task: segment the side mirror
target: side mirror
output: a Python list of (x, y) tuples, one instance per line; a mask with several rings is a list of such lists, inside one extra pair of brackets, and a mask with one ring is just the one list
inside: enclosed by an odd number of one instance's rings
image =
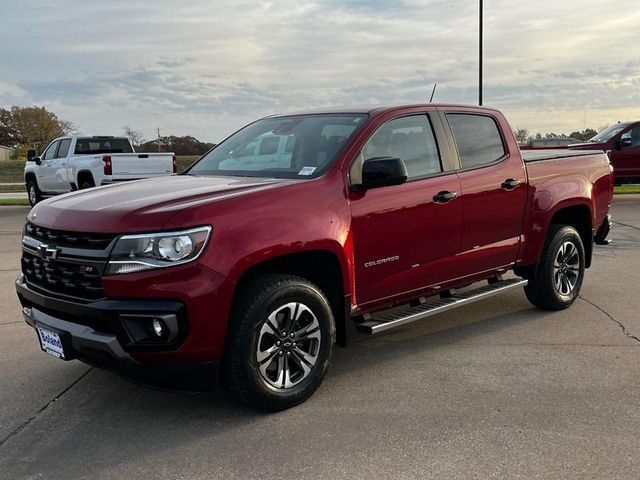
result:
[(629, 147), (632, 146), (632, 138), (630, 137), (621, 137), (616, 143), (616, 148), (619, 150), (623, 148)]
[(404, 184), (407, 180), (407, 172), (405, 164), (400, 158), (388, 157), (376, 157), (365, 160), (363, 164), (362, 169), (362, 184), (353, 186), (355, 191), (364, 191), (368, 189)]

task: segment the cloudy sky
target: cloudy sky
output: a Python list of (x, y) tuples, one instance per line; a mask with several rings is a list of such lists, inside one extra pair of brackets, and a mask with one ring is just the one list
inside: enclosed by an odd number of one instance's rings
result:
[[(191, 134), (205, 141), (217, 141), (252, 119), (267, 114), (316, 106), (416, 102), (427, 101), (434, 82), (438, 82), (436, 102), (477, 103), (477, 0), (288, 0), (266, 1), (228, 0), (0, 0), (0, 105), (44, 105), (64, 119), (74, 122), (84, 134), (121, 134), (123, 125), (131, 125), (152, 139), (158, 126), (163, 134)], [(640, 120), (640, 5), (637, 0), (509, 0), (485, 0), (486, 56), (485, 103), (503, 109), (514, 126), (527, 127), (533, 132), (563, 131), (602, 126), (620, 120)]]

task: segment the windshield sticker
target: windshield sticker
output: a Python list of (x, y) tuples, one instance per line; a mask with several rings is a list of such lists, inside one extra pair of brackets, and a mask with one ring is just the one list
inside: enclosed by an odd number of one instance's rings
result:
[(309, 176), (313, 174), (317, 167), (304, 166), (299, 172), (298, 175), (303, 176)]

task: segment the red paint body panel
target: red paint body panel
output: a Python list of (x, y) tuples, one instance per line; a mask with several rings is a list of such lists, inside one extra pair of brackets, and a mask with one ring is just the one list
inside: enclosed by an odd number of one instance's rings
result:
[(582, 205), (588, 208), (592, 219), (592, 228), (597, 229), (603, 222), (608, 212), (609, 205), (612, 200), (613, 182), (610, 166), (604, 162), (601, 154), (558, 160), (531, 162), (527, 164), (529, 179), (529, 190), (523, 232), (524, 239), (518, 262), (523, 265), (535, 263), (541, 254), (549, 225), (554, 215), (563, 208), (578, 205)]
[(189, 320), (189, 335), (177, 350), (169, 352), (133, 353), (134, 358), (144, 361), (175, 363), (208, 361), (213, 358), (220, 358), (223, 347), (230, 304), (228, 300), (233, 293), (235, 284), (224, 276), (199, 263), (195, 263), (152, 272), (143, 272), (124, 275), (105, 276), (103, 280), (105, 294), (111, 299), (153, 299), (176, 300), (184, 302)]
[[(237, 282), (247, 270), (267, 260), (294, 253), (319, 250), (331, 253), (340, 265), (345, 297), (350, 295), (353, 311), (366, 312), (490, 277), (517, 264), (526, 265), (537, 262), (552, 215), (565, 206), (584, 205), (590, 209), (594, 229), (605, 219), (611, 198), (612, 184), (607, 158), (602, 155), (530, 163), (525, 167), (510, 127), (500, 112), (485, 108), (442, 105), (415, 105), (371, 110), (365, 124), (322, 177), (309, 180), (282, 180), (259, 178), (175, 176), (134, 182), (68, 194), (42, 202), (32, 210), (29, 220), (44, 227), (81, 232), (126, 233), (184, 229), (208, 224), (214, 227), (206, 249), (196, 261), (181, 267), (102, 277), (106, 296), (116, 299), (171, 299), (183, 302), (188, 312), (189, 335), (175, 351), (135, 354), (135, 358), (147, 362), (178, 363), (219, 359), (222, 355), (232, 301)], [(464, 172), (454, 168), (438, 176), (360, 193), (350, 190), (348, 172), (354, 157), (373, 132), (389, 118), (425, 112), (434, 116), (431, 123), (446, 131), (438, 112), (455, 111), (481, 112), (493, 116), (501, 127), (508, 155), (495, 165)], [(432, 197), (443, 190), (459, 192), (459, 196), (447, 204), (435, 204)], [(442, 155), (452, 162), (453, 140), (438, 134)], [(520, 180), (520, 185), (510, 192), (500, 187), (506, 179)], [(364, 264), (388, 258), (393, 259), (370, 267)]]

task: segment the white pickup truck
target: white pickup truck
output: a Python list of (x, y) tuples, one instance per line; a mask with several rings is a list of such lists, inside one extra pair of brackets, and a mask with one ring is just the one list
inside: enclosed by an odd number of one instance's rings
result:
[(176, 156), (172, 153), (135, 153), (129, 139), (125, 137), (101, 136), (65, 136), (53, 140), (39, 158), (34, 150), (29, 150), (24, 172), (24, 178), (28, 194), (29, 201), (32, 206), (39, 202), (44, 197), (116, 182), (170, 175), (177, 172)]

